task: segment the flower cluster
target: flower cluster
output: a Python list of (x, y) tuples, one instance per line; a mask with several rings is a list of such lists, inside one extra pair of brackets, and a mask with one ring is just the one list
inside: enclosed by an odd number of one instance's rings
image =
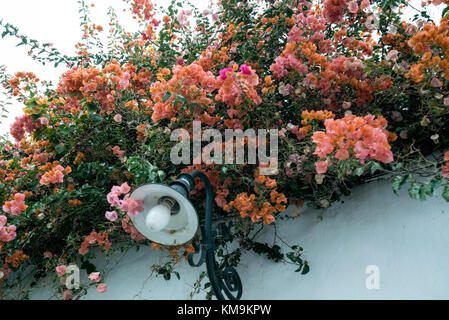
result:
[(81, 245), (78, 251), (80, 255), (86, 255), (89, 251), (89, 246), (97, 244), (103, 247), (106, 251), (110, 249), (112, 247), (112, 243), (108, 240), (108, 234), (107, 232), (99, 233), (92, 231), (84, 240)]
[[(408, 74), (414, 81), (419, 82), (423, 81), (426, 77), (430, 70), (436, 70), (439, 76), (445, 80), (449, 80), (449, 33), (448, 29), (449, 25), (449, 19), (443, 18), (438, 26), (433, 23), (426, 23), (423, 28), (423, 30), (414, 35), (407, 43), (413, 49), (416, 54), (422, 54), (422, 55), (419, 61), (411, 66)], [(436, 86), (440, 87), (437, 77), (434, 81), (438, 83)], [(432, 50), (432, 48), (439, 48), (439, 50)]]
[[(129, 193), (131, 189), (130, 189), (129, 185), (125, 182), (120, 186), (113, 186), (110, 193), (107, 195), (107, 199), (111, 206), (115, 207), (120, 210), (126, 212), (130, 216), (135, 216), (143, 210), (142, 204), (143, 206), (143, 201), (139, 200), (137, 201), (130, 197)], [(118, 198), (122, 195), (125, 195), (123, 199)]]
[(232, 201), (225, 205), (223, 209), (226, 211), (230, 211), (232, 207), (239, 211), (241, 218), (250, 217), (252, 222), (258, 222), (261, 218), (264, 224), (269, 224), (273, 223), (275, 219), (273, 214), (277, 212), (281, 212), (285, 210), (285, 205), (287, 202), (285, 195), (279, 194), (276, 190), (272, 190), (270, 194), (270, 201), (264, 201), (260, 206), (257, 202), (255, 193), (248, 196), (248, 192), (238, 194), (236, 198)]
[[(389, 163), (393, 161), (393, 156), (389, 142), (389, 134), (386, 129), (387, 121), (382, 117), (375, 118), (374, 116), (370, 115), (363, 117), (359, 117), (351, 115), (338, 120), (328, 119), (325, 122), (326, 132), (320, 131), (316, 131), (313, 135), (313, 141), (316, 145), (315, 153), (322, 159), (335, 151), (336, 149), (335, 158), (339, 160), (347, 160), (350, 156), (354, 156), (363, 163), (364, 161), (374, 159), (384, 163)], [(324, 164), (320, 163), (316, 168), (321, 172), (325, 171)]]
[(61, 183), (64, 181), (64, 175), (71, 173), (71, 167), (69, 166), (68, 165), (65, 169), (64, 167), (60, 165), (58, 161), (54, 161), (53, 163), (48, 163), (45, 165), (39, 167), (40, 170), (45, 171), (40, 180), (40, 184), (45, 185)]
[(237, 107), (241, 105), (246, 97), (256, 105), (259, 105), (262, 101), (255, 89), (259, 84), (259, 78), (255, 72), (250, 67), (245, 64), (240, 66), (240, 72), (236, 72), (238, 65), (234, 63), (233, 68), (228, 68), (220, 70), (219, 82), (218, 84), (219, 90), (215, 100), (223, 102), (231, 107)]
[(16, 227), (17, 226), (13, 225), (6, 226), (7, 221), (7, 217), (3, 215), (0, 215), (0, 241), (3, 242), (8, 242), (14, 240), (16, 237)]
[[(191, 104), (198, 104), (206, 107), (212, 106), (213, 100), (207, 97), (207, 94), (213, 92), (217, 87), (217, 81), (214, 76), (210, 71), (206, 72), (200, 65), (194, 63), (188, 66), (175, 65), (172, 70), (164, 69), (158, 74), (158, 82), (154, 83), (151, 88), (151, 97), (154, 104), (152, 107), (153, 111), (152, 118), (154, 122), (164, 119), (171, 119), (175, 117), (185, 101)], [(165, 78), (171, 74), (172, 73), (171, 79), (167, 81)], [(199, 114), (203, 110), (194, 110)]]
[(69, 110), (73, 112), (79, 112), (81, 108), (79, 104), (80, 98), (85, 98), (87, 102), (93, 102), (98, 101), (103, 112), (109, 113), (113, 111), (115, 107), (115, 99), (119, 96), (120, 92), (126, 89), (130, 86), (130, 80), (133, 74), (127, 67), (120, 66), (116, 59), (108, 64), (101, 70), (94, 67), (82, 68), (74, 68), (64, 73), (61, 78), (57, 91), (66, 96), (67, 100), (67, 106), (70, 106)]
[(10, 201), (6, 201), (2, 208), (3, 211), (7, 213), (11, 213), (12, 215), (16, 216), (27, 209), (28, 207), (25, 203), (25, 194), (21, 193), (16, 193), (14, 196), (14, 200)]

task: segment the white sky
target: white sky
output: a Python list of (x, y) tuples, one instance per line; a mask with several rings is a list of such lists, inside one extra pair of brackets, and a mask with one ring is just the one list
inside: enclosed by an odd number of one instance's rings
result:
[[(19, 33), (37, 40), (41, 43), (52, 43), (62, 54), (73, 55), (75, 51), (74, 46), (82, 37), (78, 12), (78, 4), (76, 0), (18, 0), (12, 1), (0, 0), (0, 18), (19, 28)], [(51, 66), (43, 66), (28, 56), (24, 46), (16, 47), (18, 40), (10, 37), (6, 37), (0, 40), (0, 65), (6, 65), (8, 73), (12, 74), (21, 71), (33, 72), (42, 80), (50, 80), (55, 84), (62, 73), (67, 69), (62, 64), (56, 69)], [(98, 25), (102, 25), (107, 32), (109, 18), (106, 13), (109, 7), (113, 7), (125, 29), (130, 25), (136, 25), (129, 11), (123, 12), (127, 5), (121, 0), (85, 0), (88, 5), (94, 3), (95, 7), (90, 7), (92, 22)], [(0, 135), (9, 132), (9, 128), (15, 117), (22, 114), (23, 105), (16, 103), (8, 107), (9, 112), (7, 119), (1, 119), (0, 130)], [(205, 9), (209, 4), (209, 0), (190, 0), (191, 3), (201, 9)], [(158, 6), (167, 6), (169, 1), (165, 0), (152, 0)]]
[[(72, 55), (75, 51), (74, 46), (81, 38), (80, 23), (78, 15), (78, 5), (76, 0), (18, 0), (12, 1), (0, 0), (0, 18), (18, 27), (20, 33), (37, 40), (41, 43), (50, 42), (64, 54)], [(33, 60), (27, 54), (24, 46), (16, 47), (17, 39), (6, 37), (0, 40), (0, 65), (6, 65), (10, 74), (21, 71), (34, 72), (41, 80), (50, 80), (55, 84), (61, 74), (66, 68), (62, 65), (56, 69), (50, 66), (43, 66)], [(90, 9), (92, 22), (107, 28), (108, 22), (107, 10), (110, 6), (114, 8), (125, 28), (135, 23), (130, 17), (129, 12), (123, 13), (122, 9), (126, 7), (125, 3), (121, 0), (86, 0), (87, 4), (95, 3), (95, 7)], [(22, 114), (23, 105), (14, 102), (9, 108), (8, 119), (1, 119), (0, 130), (0, 135), (9, 132), (9, 127), (15, 117)], [(190, 0), (191, 3), (202, 9), (206, 8), (209, 4), (210, 0)], [(438, 18), (441, 9), (432, 6), (432, 17)], [(168, 0), (152, 0), (157, 6), (169, 4)], [(412, 0), (411, 3), (416, 7), (420, 6), (420, 0)]]

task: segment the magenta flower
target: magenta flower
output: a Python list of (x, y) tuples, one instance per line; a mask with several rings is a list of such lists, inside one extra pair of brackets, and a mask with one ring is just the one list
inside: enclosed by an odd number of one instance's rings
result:
[(226, 68), (221, 70), (220, 69), (219, 75), (220, 73), (220, 77), (223, 81), (224, 80), (227, 78), (227, 73), (229, 72), (233, 72), (233, 69), (231, 68)]
[(251, 74), (251, 70), (246, 64), (242, 64), (240, 67), (240, 69), (242, 73), (242, 74), (247, 75)]

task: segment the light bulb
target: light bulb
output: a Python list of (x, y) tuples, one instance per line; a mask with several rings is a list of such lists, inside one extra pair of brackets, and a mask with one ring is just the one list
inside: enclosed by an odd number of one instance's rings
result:
[(155, 232), (158, 232), (164, 229), (168, 224), (170, 220), (171, 215), (171, 211), (167, 206), (163, 205), (158, 205), (154, 207), (148, 212), (148, 213), (146, 217), (146, 224), (149, 229)]

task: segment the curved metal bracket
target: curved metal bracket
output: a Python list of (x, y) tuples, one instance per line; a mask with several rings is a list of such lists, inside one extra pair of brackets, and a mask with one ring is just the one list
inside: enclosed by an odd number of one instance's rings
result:
[[(194, 267), (200, 267), (205, 261), (208, 274), (212, 288), (218, 300), (226, 300), (225, 296), (231, 300), (238, 300), (242, 297), (243, 288), (241, 280), (237, 272), (234, 267), (226, 267), (221, 271), (215, 258), (215, 254), (214, 241), (215, 243), (214, 231), (212, 228), (212, 212), (214, 197), (213, 189), (207, 176), (202, 171), (195, 171), (190, 174), (193, 179), (198, 178), (204, 183), (206, 191), (206, 209), (205, 224), (201, 228), (201, 246), (195, 245), (194, 244), (195, 252), (188, 254), (188, 260), (189, 264)], [(229, 231), (225, 225), (218, 225), (218, 232), (224, 237), (229, 236)], [(193, 260), (194, 256), (200, 254), (200, 259), (196, 264)]]

